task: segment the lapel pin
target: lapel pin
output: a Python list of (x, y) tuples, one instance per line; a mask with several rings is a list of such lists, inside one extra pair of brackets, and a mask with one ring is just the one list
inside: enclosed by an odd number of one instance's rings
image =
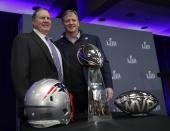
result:
[(88, 40), (88, 37), (85, 37), (85, 40)]

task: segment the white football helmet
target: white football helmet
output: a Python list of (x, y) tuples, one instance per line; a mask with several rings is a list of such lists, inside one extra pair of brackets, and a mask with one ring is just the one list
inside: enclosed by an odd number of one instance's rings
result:
[(70, 122), (71, 116), (71, 111), (69, 94), (67, 90), (63, 84), (57, 80), (53, 79), (44, 79), (39, 81), (38, 81), (33, 84), (26, 93), (25, 100), (25, 114), (28, 119), (28, 123), (32, 126), (34, 127), (41, 128), (49, 127), (54, 125), (63, 124), (67, 124)]

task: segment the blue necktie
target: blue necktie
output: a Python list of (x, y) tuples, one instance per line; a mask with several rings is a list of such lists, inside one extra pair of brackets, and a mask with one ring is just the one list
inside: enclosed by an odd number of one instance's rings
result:
[(50, 39), (51, 38), (45, 37), (45, 39), (46, 39), (48, 44), (51, 51), (52, 56), (53, 60), (58, 72), (58, 79), (61, 83), (63, 81), (62, 76), (61, 66), (58, 54), (56, 50), (56, 47), (55, 46)]

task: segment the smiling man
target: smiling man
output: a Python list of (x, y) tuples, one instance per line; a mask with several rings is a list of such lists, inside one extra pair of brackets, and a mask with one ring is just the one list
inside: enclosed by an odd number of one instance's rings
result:
[(77, 52), (81, 45), (86, 45), (84, 44), (90, 43), (96, 46), (101, 52), (104, 57), (104, 61), (103, 66), (101, 70), (105, 85), (106, 88), (107, 98), (109, 100), (112, 98), (113, 94), (112, 82), (110, 69), (109, 64), (109, 62), (105, 56), (99, 39), (97, 36), (92, 35), (83, 33), (83, 31), (79, 30), (79, 21), (78, 16), (76, 11), (72, 10), (68, 10), (63, 13), (62, 19), (62, 23), (65, 29), (65, 31), (62, 38), (55, 42), (55, 44), (59, 49), (61, 52), (63, 60), (63, 61), (64, 83), (73, 96), (73, 103), (75, 107), (75, 113), (79, 114), (82, 113), (82, 114), (87, 113), (88, 105), (88, 95), (87, 91), (88, 87), (88, 78), (87, 73), (88, 75), (88, 70), (87, 68), (82, 66), (78, 61), (77, 56)]
[(18, 113), (22, 123), (23, 122), (25, 121), (24, 112), (24, 99), (26, 92), (33, 83), (44, 78), (51, 78), (58, 79), (59, 74), (58, 71), (56, 64), (54, 60), (54, 55), (58, 56), (60, 64), (62, 68), (61, 57), (59, 50), (54, 46), (54, 48), (55, 52), (52, 52), (52, 51), (47, 40), (47, 36), (49, 31), (50, 31), (52, 24), (51, 18), (49, 12), (45, 9), (41, 8), (37, 10), (36, 10), (32, 16), (32, 19), (33, 31), (30, 33), (19, 34), (14, 40), (13, 45), (11, 57), (11, 66), (12, 78), (16, 93), (17, 100), (19, 112)]

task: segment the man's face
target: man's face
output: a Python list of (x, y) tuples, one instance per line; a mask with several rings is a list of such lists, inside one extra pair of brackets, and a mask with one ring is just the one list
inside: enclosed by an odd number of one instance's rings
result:
[(41, 11), (37, 12), (36, 18), (32, 21), (33, 27), (39, 31), (43, 34), (47, 35), (51, 28), (52, 24), (51, 18), (49, 12), (45, 10), (39, 10)]
[(64, 16), (63, 20), (63, 24), (65, 29), (67, 33), (77, 33), (78, 31), (79, 26), (79, 22), (78, 17), (73, 13), (72, 12), (68, 13), (68, 14)]

